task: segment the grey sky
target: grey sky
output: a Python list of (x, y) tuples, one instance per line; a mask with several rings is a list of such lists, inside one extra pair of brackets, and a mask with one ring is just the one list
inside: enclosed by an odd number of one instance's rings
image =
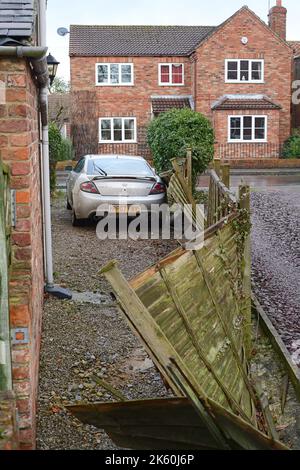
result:
[[(274, 5), (277, 0), (183, 0), (114, 0), (109, 2), (105, 0), (48, 0), (48, 38), (49, 50), (61, 63), (57, 75), (69, 79), (69, 65), (68, 54), (69, 36), (59, 37), (56, 32), (58, 27), (63, 26), (69, 28), (69, 24), (158, 24), (197, 25), (218, 25), (245, 4), (267, 22), (268, 4)], [(300, 0), (282, 0), (288, 11), (288, 40), (300, 40), (300, 32), (299, 28), (300, 18)]]

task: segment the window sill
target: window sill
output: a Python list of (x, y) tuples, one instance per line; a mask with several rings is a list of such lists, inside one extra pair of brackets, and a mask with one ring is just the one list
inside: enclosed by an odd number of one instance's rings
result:
[(98, 84), (96, 83), (95, 87), (133, 87), (134, 85), (134, 83), (126, 84)]
[(185, 86), (184, 82), (183, 84), (165, 84), (159, 83), (159, 86), (164, 87), (181, 87)]
[(225, 80), (225, 83), (232, 84), (265, 84), (265, 81), (249, 81), (233, 80)]
[(232, 144), (238, 143), (241, 144), (251, 144), (264, 143), (268, 143), (268, 141), (266, 140), (248, 140), (250, 141), (244, 140), (228, 140), (227, 143)]
[(138, 142), (135, 140), (131, 140), (129, 141), (100, 141), (97, 143), (102, 144), (135, 144)]

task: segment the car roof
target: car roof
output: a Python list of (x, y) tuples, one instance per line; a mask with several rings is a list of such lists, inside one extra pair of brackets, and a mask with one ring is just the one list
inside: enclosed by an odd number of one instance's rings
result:
[(91, 160), (96, 159), (103, 158), (118, 159), (122, 159), (141, 160), (145, 160), (143, 157), (139, 156), (125, 155), (107, 154), (100, 154), (98, 155), (86, 155), (85, 158), (87, 158)]

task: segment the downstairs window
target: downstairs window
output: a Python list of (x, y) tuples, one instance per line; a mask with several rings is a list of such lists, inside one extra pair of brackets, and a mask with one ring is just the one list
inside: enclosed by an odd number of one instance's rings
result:
[(99, 138), (100, 143), (132, 143), (136, 142), (136, 118), (120, 117), (122, 118), (100, 118), (99, 123), (99, 128), (100, 140)]
[(229, 116), (229, 129), (228, 142), (267, 142), (267, 116), (247, 115), (245, 116)]

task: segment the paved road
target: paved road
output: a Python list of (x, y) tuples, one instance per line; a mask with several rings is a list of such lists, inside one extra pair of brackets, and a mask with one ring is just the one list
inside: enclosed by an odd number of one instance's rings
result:
[(281, 190), (277, 190), (257, 192), (252, 193), (252, 221), (253, 225), (252, 236), (253, 289), (276, 328), (281, 335), (292, 355), (295, 363), (300, 366), (300, 189), (285, 188)]
[[(277, 174), (266, 174), (258, 175), (254, 173), (250, 172), (239, 173), (233, 172), (231, 179), (231, 188), (236, 189), (243, 182), (250, 185), (253, 191), (272, 191), (276, 190), (285, 191), (300, 191), (300, 173), (275, 175)], [(208, 187), (209, 181), (209, 176), (200, 177), (199, 184), (202, 187)]]

